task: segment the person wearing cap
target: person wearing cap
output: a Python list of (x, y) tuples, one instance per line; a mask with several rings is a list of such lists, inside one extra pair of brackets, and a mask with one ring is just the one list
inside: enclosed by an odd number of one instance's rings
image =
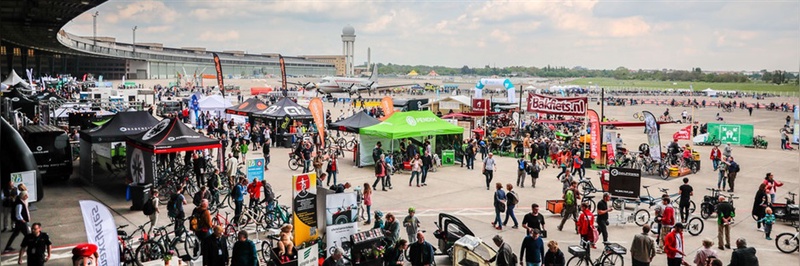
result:
[(408, 216), (405, 217), (403, 221), (403, 226), (405, 227), (409, 242), (416, 242), (416, 236), (419, 229), (420, 223), (419, 219), (415, 215), (415, 208), (411, 206), (408, 210)]
[(238, 240), (234, 245), (232, 249), (231, 262), (230, 266), (255, 266), (259, 265), (257, 254), (256, 247), (253, 241), (248, 239), (248, 234), (246, 230), (241, 230), (237, 235)]
[(98, 248), (97, 245), (88, 243), (76, 245), (72, 250), (73, 255), (71, 259), (73, 263), (73, 266), (94, 266), (98, 265), (98, 259), (99, 255), (97, 252)]
[(665, 236), (664, 240), (665, 244), (665, 251), (667, 255), (667, 266), (673, 266), (690, 265), (683, 259), (686, 255), (684, 252), (684, 244), (683, 231), (684, 227), (682, 223), (676, 223), (673, 228), (671, 232)]
[(488, 262), (496, 262), (495, 266), (515, 266), (513, 260), (513, 255), (514, 257), (513, 251), (510, 245), (504, 242), (503, 238), (499, 235), (495, 235), (492, 239), (493, 241), (499, 248), (495, 256), (488, 260)]
[(14, 222), (14, 226), (12, 234), (8, 240), (5, 251), (12, 251), (16, 250), (12, 247), (12, 244), (15, 239), (20, 233), (25, 237), (28, 233), (28, 225), (27, 225), (30, 221), (30, 215), (28, 207), (28, 195), (27, 191), (21, 191), (19, 195), (15, 201), (13, 214), (12, 219)]
[(203, 266), (208, 266), (227, 265), (229, 257), (227, 243), (226, 239), (221, 236), (224, 230), (221, 226), (214, 226), (212, 235), (203, 240), (201, 248), (201, 252), (203, 259)]
[(331, 256), (325, 259), (322, 265), (323, 266), (337, 266), (343, 264), (343, 259), (342, 261), (344, 251), (339, 247), (336, 247), (333, 252)]
[(42, 265), (49, 260), (52, 248), (52, 244), (47, 233), (41, 232), (41, 223), (34, 223), (31, 227), (31, 233), (25, 236), (20, 247), (23, 248), (19, 251), (18, 264), (22, 264), (22, 257), (27, 251), (27, 259), (28, 265), (34, 266), (35, 265)]

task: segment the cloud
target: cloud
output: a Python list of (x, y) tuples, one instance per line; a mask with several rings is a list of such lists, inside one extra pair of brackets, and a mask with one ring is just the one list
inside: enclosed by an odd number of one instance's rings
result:
[(126, 5), (119, 6), (115, 11), (107, 14), (104, 12), (101, 17), (104, 20), (109, 23), (117, 23), (122, 21), (139, 22), (159, 21), (168, 23), (173, 22), (177, 19), (179, 13), (167, 6), (163, 2), (151, 0), (140, 1), (130, 2)]
[(139, 30), (143, 33), (162, 33), (171, 31), (173, 28), (172, 26), (166, 25), (163, 25), (159, 26), (151, 26), (145, 27)]
[(216, 32), (207, 31), (199, 35), (199, 40), (203, 41), (216, 42), (227, 42), (237, 40), (241, 37), (238, 31), (229, 31), (220, 33)]

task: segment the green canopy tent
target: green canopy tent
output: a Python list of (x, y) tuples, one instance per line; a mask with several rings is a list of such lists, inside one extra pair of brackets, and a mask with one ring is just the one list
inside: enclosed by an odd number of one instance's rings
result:
[[(389, 118), (378, 124), (360, 129), (360, 150), (366, 152), (362, 152), (359, 160), (361, 166), (374, 164), (372, 157), (372, 150), (378, 141), (382, 142), (384, 150), (388, 151), (396, 149), (399, 145), (399, 140), (410, 138), (418, 139), (422, 140), (431, 137), (446, 135), (463, 135), (464, 128), (458, 126), (450, 123), (438, 117), (430, 111), (410, 111), (395, 113)], [(434, 139), (431, 139), (432, 145), (436, 145)]]

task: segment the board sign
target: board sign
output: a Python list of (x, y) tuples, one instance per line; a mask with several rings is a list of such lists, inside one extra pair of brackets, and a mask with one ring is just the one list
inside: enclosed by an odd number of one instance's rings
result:
[(735, 145), (749, 146), (753, 145), (754, 127), (750, 124), (728, 124), (708, 123), (707, 127), (708, 129), (708, 140), (715, 138), (724, 144), (728, 143)]
[(251, 159), (247, 160), (247, 174), (248, 180), (253, 180), (254, 178), (258, 180), (263, 180), (264, 178), (264, 171), (265, 159), (263, 158), (258, 158), (256, 159)]
[(487, 109), (490, 105), (491, 104), (490, 99), (472, 99), (472, 110), (475, 112), (486, 112), (490, 111)]
[(609, 170), (609, 192), (611, 196), (618, 197), (638, 199), (640, 195), (641, 179), (641, 169), (635, 169), (611, 167)]
[(26, 187), (29, 195), (28, 202), (30, 203), (35, 202), (38, 198), (37, 193), (36, 178), (37, 170), (32, 170), (28, 171), (11, 173), (10, 177), (14, 187), (20, 184), (24, 184)]
[(461, 103), (457, 102), (449, 101), (440, 101), (439, 104), (439, 109), (452, 110), (460, 110), (461, 108)]
[(318, 244), (313, 244), (306, 248), (298, 250), (298, 257), (297, 266), (314, 266), (319, 265), (319, 255), (318, 248), (319, 250)]

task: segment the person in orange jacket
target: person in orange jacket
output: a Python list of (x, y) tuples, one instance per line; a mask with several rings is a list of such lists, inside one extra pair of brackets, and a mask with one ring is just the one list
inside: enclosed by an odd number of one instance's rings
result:
[(577, 223), (578, 232), (582, 239), (582, 240), (592, 242), (592, 248), (595, 248), (594, 229), (595, 219), (588, 202), (581, 203), (581, 213), (579, 216)]
[(262, 188), (262, 183), (255, 178), (254, 177), (253, 182), (251, 182), (247, 187), (247, 191), (250, 196), (250, 200), (249, 204), (250, 208), (256, 207), (259, 202)]

